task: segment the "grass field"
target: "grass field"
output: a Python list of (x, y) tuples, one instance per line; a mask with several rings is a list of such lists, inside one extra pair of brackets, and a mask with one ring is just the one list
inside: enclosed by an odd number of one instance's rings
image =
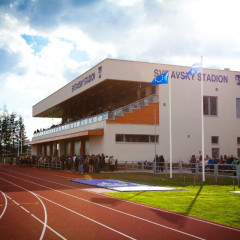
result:
[(129, 181), (149, 184), (163, 186), (169, 186), (184, 189), (187, 191), (154, 192), (142, 192), (108, 193), (108, 195), (128, 200), (159, 208), (168, 210), (186, 215), (191, 216), (234, 227), (240, 228), (240, 194), (230, 193), (232, 190), (240, 191), (240, 188), (234, 184), (233, 179), (229, 178), (219, 179), (216, 186), (214, 178), (207, 178), (205, 183), (198, 181), (189, 175), (179, 178), (179, 175), (173, 177), (173, 179), (168, 179), (163, 175), (159, 175), (135, 173), (112, 173), (107, 174), (101, 174), (101, 177), (119, 179)]

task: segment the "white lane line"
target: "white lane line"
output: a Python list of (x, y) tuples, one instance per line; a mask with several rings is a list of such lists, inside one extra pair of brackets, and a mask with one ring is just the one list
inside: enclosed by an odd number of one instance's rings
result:
[(43, 185), (41, 184), (36, 183), (14, 176), (10, 175), (6, 173), (4, 173), (2, 174), (8, 175), (15, 178), (20, 179), (23, 181), (29, 182), (29, 183), (43, 187), (53, 191), (58, 192), (60, 193), (85, 202), (99, 206), (115, 212), (120, 213), (124, 215), (132, 217), (158, 226), (163, 228), (177, 232), (191, 237), (202, 240), (204, 238), (201, 238), (197, 236), (181, 231), (155, 222), (151, 221), (147, 219), (142, 218), (128, 213), (118, 210), (93, 202), (76, 196), (60, 191)]
[[(42, 224), (44, 224), (44, 222), (42, 221), (37, 217), (33, 214), (32, 214), (26, 209), (19, 204), (16, 204), (19, 206), (25, 211), (38, 221)], [(47, 224), (47, 228), (54, 233), (60, 237), (61, 239), (66, 240), (68, 240), (49, 226)], [(15, 201), (10, 197), (6, 195), (7, 197), (8, 198), (14, 202), (15, 203), (17, 202)]]
[[(134, 202), (106, 195), (108, 198), (116, 199), (120, 201), (147, 208), (157, 210), (157, 211), (167, 213), (173, 215), (179, 216), (181, 217), (190, 219), (195, 221), (200, 222), (207, 224), (213, 225), (218, 227), (227, 229), (235, 231), (240, 232), (240, 229), (238, 229), (216, 223), (211, 222), (201, 219), (196, 218), (178, 213), (173, 212), (162, 209), (149, 206)], [(43, 181), (45, 181), (54, 184), (58, 184), (58, 185), (74, 189), (80, 191), (87, 191), (91, 193), (97, 195), (102, 196), (104, 195), (95, 192), (89, 191), (90, 190), (76, 188), (69, 185), (63, 184), (57, 182), (46, 180), (42, 178), (35, 177), (25, 174), (20, 173), (15, 171), (6, 170), (6, 168), (4, 168), (5, 171), (25, 176)], [(100, 206), (105, 207), (104, 205), (100, 205), (99, 203)], [(15, 176), (9, 175), (10, 176), (14, 177)], [(64, 178), (66, 177), (58, 176)], [(113, 209), (111, 210), (115, 211), (115, 209)], [(42, 172), (38, 172), (41, 173), (42, 175)], [(5, 172), (4, 174), (6, 174)], [(108, 208), (110, 209), (112, 208)]]
[(22, 206), (19, 207), (21, 208), (28, 213), (30, 213), (27, 209)]
[(50, 202), (73, 213), (86, 219), (106, 228), (119, 234), (125, 237), (130, 239), (135, 240), (135, 238), (133, 238), (121, 232), (110, 227), (95, 220), (84, 215), (77, 212), (62, 205), (57, 203), (42, 196), (38, 194), (39, 197), (45, 199), (45, 200)]
[[(74, 211), (66, 207), (52, 201), (38, 194), (32, 193), (42, 202), (40, 198), (40, 197), (54, 204), (63, 208), (80, 216), (93, 222), (102, 226), (119, 234), (126, 237), (126, 238), (130, 239), (135, 240), (135, 238), (133, 238), (110, 227), (94, 220), (77, 212)], [(12, 184), (29, 192), (32, 192), (20, 186), (10, 182), (9, 181), (2, 178), (1, 179)], [(33, 182), (28, 181), (23, 179), (22, 180), (32, 183)], [(16, 204), (20, 205), (12, 199), (10, 200), (14, 201)], [(32, 213), (31, 215), (34, 217), (35, 217)], [(46, 187), (49, 189), (52, 189), (50, 188)], [(44, 185), (39, 185), (41, 186), (43, 186)], [(35, 184), (37, 185), (38, 185), (40, 184)], [(6, 175), (8, 175), (7, 173)], [(16, 178), (18, 178), (17, 176)], [(36, 183), (33, 183), (34, 184)]]
[(20, 206), (20, 204), (19, 204), (15, 201), (12, 199), (12, 200), (16, 205)]
[[(24, 190), (27, 191), (35, 196), (41, 203), (43, 207), (44, 211), (44, 223), (42, 231), (40, 238), (40, 240), (42, 240), (44, 236), (46, 230), (47, 220), (47, 212), (44, 204), (40, 198), (33, 192), (27, 189), (20, 186), (9, 181), (5, 179), (1, 178), (2, 180), (7, 182)], [(15, 204), (19, 205), (18, 203)], [(16, 202), (13, 200), (12, 200), (12, 201)]]
[[(68, 240), (65, 238), (60, 234), (53, 229), (51, 227), (47, 225), (47, 228), (53, 232), (57, 235), (64, 240)], [(41, 223), (44, 224), (44, 222), (42, 221), (37, 217), (33, 214), (30, 215), (33, 217)]]
[(2, 194), (5, 200), (5, 203), (4, 208), (0, 216), (0, 220), (2, 218), (7, 208), (7, 203), (8, 205), (7, 198), (4, 192), (0, 191)]

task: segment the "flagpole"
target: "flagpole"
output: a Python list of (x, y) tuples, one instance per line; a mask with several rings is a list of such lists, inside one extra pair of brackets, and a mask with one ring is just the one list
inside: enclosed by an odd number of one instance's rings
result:
[(155, 164), (157, 164), (156, 153), (156, 108), (154, 108), (154, 122), (155, 136), (155, 155), (154, 156), (155, 160)]
[[(171, 145), (169, 145), (170, 151), (170, 178), (172, 178), (172, 113), (171, 98), (171, 77), (170, 75), (169, 82), (169, 142), (170, 140), (169, 144)], [(170, 74), (170, 68), (169, 70), (169, 76)]]
[(205, 161), (204, 143), (204, 114), (203, 97), (203, 56), (201, 56), (201, 123), (202, 139), (202, 181), (205, 182), (205, 164), (204, 159)]

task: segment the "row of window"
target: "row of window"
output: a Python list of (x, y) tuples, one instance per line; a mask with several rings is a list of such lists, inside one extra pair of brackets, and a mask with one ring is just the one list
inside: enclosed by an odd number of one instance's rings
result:
[[(219, 136), (212, 136), (211, 139), (211, 143), (214, 144), (219, 144)], [(237, 137), (237, 144), (240, 145), (240, 137)]]
[(116, 142), (124, 142), (141, 143), (154, 143), (156, 140), (157, 144), (159, 140), (159, 136), (157, 135), (147, 135), (131, 134), (116, 134)]
[[(203, 99), (203, 105), (204, 111), (204, 115), (216, 116), (217, 114), (217, 97), (215, 96), (204, 96)], [(240, 117), (240, 98), (236, 98), (236, 115), (239, 119)]]
[[(116, 134), (116, 142), (133, 142), (137, 143), (148, 142), (155, 142), (155, 138), (156, 138), (156, 142), (160, 141), (159, 140), (159, 135), (149, 135), (131, 134)], [(211, 143), (214, 144), (219, 144), (219, 136), (212, 136), (211, 139)], [(240, 145), (240, 137), (237, 137), (237, 144)]]

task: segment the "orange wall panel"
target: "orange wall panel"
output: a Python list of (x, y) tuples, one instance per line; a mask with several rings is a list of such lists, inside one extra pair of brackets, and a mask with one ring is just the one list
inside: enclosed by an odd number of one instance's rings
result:
[(128, 123), (135, 124), (155, 124), (154, 115), (154, 109), (156, 109), (156, 124), (159, 124), (159, 104), (157, 103), (149, 103), (149, 105), (147, 106), (141, 106), (140, 109), (133, 109), (132, 113), (124, 113), (124, 116), (117, 116), (116, 115), (115, 120), (106, 120), (106, 123), (115, 123), (130, 124)]

